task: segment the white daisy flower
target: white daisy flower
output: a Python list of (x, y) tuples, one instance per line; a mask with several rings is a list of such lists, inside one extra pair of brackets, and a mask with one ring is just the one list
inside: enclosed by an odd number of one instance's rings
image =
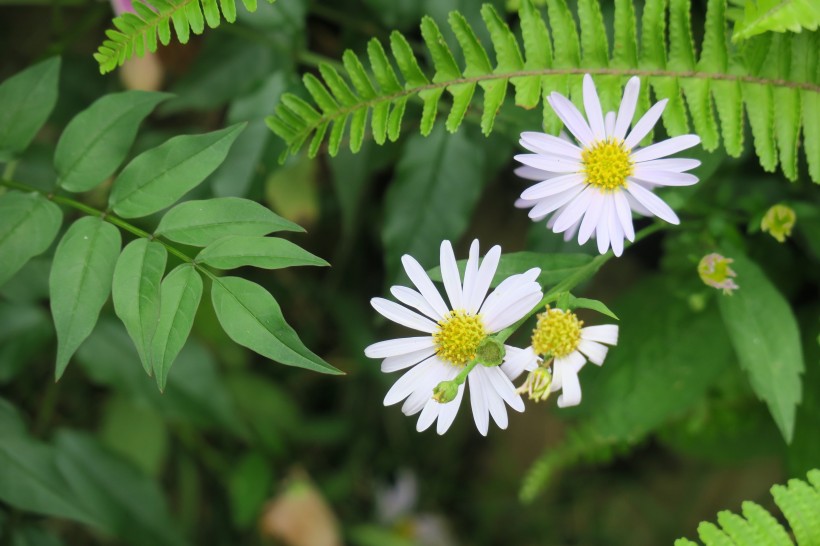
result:
[[(476, 356), (477, 347), (488, 335), (496, 333), (520, 320), (538, 304), (542, 297), (541, 289), (536, 280), (541, 270), (537, 268), (507, 278), (487, 295), (501, 256), (501, 248), (494, 245), (479, 264), (479, 243), (476, 239), (471, 246), (462, 283), (450, 241), (442, 242), (440, 250), (441, 275), (449, 303), (449, 307), (420, 264), (408, 254), (402, 257), (403, 266), (416, 289), (393, 285), (390, 293), (405, 306), (382, 298), (373, 298), (370, 303), (380, 314), (401, 325), (423, 332), (423, 336), (394, 339), (376, 343), (364, 349), (367, 357), (382, 359), (381, 371), (390, 372), (410, 368), (389, 390), (384, 400), (385, 406), (404, 401), (402, 411), (407, 416), (422, 412), (416, 425), (419, 432), (428, 429), (436, 419), (438, 435), (446, 432), (455, 418), (465, 389), (465, 383), (460, 384), (453, 400), (443, 404), (432, 399), (433, 389), (442, 382), (454, 380)], [(508, 422), (505, 403), (518, 412), (524, 411), (524, 405), (511, 380), (518, 376), (506, 374), (507, 363), (491, 368), (480, 364), (472, 368), (467, 375), (473, 416), (480, 434), (487, 435), (490, 415), (500, 428), (505, 429)]]
[(529, 216), (537, 222), (550, 216), (547, 226), (556, 233), (564, 233), (567, 241), (577, 234), (579, 244), (585, 244), (594, 234), (600, 254), (605, 253), (610, 246), (617, 257), (623, 253), (624, 239), (635, 240), (631, 211), (648, 216), (656, 216), (672, 224), (678, 224), (679, 220), (674, 211), (652, 191), (659, 186), (688, 186), (699, 182), (695, 175), (685, 172), (701, 165), (696, 159), (662, 158), (699, 144), (701, 139), (696, 135), (681, 135), (640, 149), (637, 145), (653, 128), (660, 118), (668, 99), (663, 99), (650, 108), (628, 132), (635, 113), (640, 87), (639, 77), (632, 77), (626, 85), (618, 113), (610, 112), (604, 116), (592, 77), (586, 74), (583, 81), (583, 97), (586, 119), (567, 98), (556, 92), (549, 94), (548, 102), (578, 143), (543, 133), (522, 132), (520, 144), (533, 153), (514, 156), (525, 165), (515, 171), (519, 176), (540, 182), (525, 190), (516, 205), (520, 208), (530, 208)]
[(577, 405), (581, 402), (581, 391), (578, 374), (588, 360), (601, 367), (609, 350), (606, 345), (616, 345), (618, 338), (618, 325), (600, 325), (584, 327), (582, 323), (573, 312), (548, 308), (537, 316), (537, 324), (533, 332), (531, 345), (525, 349), (518, 350), (515, 355), (509, 357), (507, 365), (511, 371), (535, 370), (541, 363), (552, 361), (551, 383), (543, 380), (543, 373), (535, 377), (521, 388), (518, 392), (529, 392), (534, 400), (545, 400), (547, 392), (532, 393), (534, 388), (538, 391), (540, 385), (551, 392), (562, 391), (557, 402), (558, 406), (563, 408)]

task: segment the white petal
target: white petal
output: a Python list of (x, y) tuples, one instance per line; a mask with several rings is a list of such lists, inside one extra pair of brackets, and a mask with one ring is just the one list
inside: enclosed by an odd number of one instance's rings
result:
[(531, 293), (540, 292), (540, 286), (522, 274), (511, 276), (500, 284), (487, 298), (482, 306), (480, 311), (485, 322), (486, 327), (502, 309)]
[(437, 434), (442, 435), (447, 431), (452, 424), (457, 414), (465, 389), (465, 384), (461, 384), (459, 387), (458, 392), (454, 400), (448, 403), (441, 405), (444, 406), (440, 409), (437, 427)]
[(479, 242), (476, 238), (471, 244), (465, 269), (464, 276), (462, 298), (462, 303), (465, 310), (472, 312), (478, 311), (477, 309), (473, 310), (471, 306), (471, 298), (478, 270), (479, 262)]
[(582, 174), (574, 173), (572, 174), (562, 175), (539, 183), (532, 186), (523, 191), (520, 198), (532, 201), (555, 195), (570, 189), (576, 186), (584, 183), (584, 177)]
[(387, 358), (406, 354), (434, 347), (433, 341), (431, 336), (420, 336), (418, 337), (409, 337), (387, 340), (375, 343), (367, 347), (364, 352), (367, 357), (372, 358)]
[(554, 392), (562, 389), (563, 385), (563, 378), (565, 374), (577, 374), (584, 365), (586, 361), (582, 354), (577, 351), (574, 351), (565, 357), (554, 358), (552, 383), (549, 391)]
[(644, 168), (640, 164), (635, 167), (633, 175), (629, 178), (634, 178), (646, 183), (664, 186), (690, 186), (696, 184), (699, 180), (697, 176), (689, 173), (681, 173)]
[(513, 324), (522, 318), (534, 308), (539, 303), (544, 295), (539, 291), (531, 293), (523, 298), (497, 312), (493, 319), (486, 322), (487, 330), (492, 333), (497, 332)]
[(381, 298), (371, 298), (371, 304), (375, 310), (390, 320), (397, 323), (413, 329), (429, 333), (433, 332), (437, 329), (437, 325), (433, 322), (426, 318), (394, 302)]
[(607, 197), (595, 188), (590, 190), (593, 196), (590, 204), (585, 213), (581, 223), (579, 232), (578, 243), (582, 245), (587, 242), (594, 231), (601, 217), (601, 214)]
[(559, 194), (539, 200), (538, 204), (529, 211), (528, 216), (531, 218), (536, 218), (544, 216), (562, 207), (576, 197), (586, 187), (583, 185), (578, 185)]
[(601, 212), (601, 216), (596, 227), (596, 241), (598, 250), (600, 254), (605, 254), (609, 248), (610, 242), (609, 216), (610, 212), (608, 207), (604, 207)]
[(600, 102), (594, 82), (590, 75), (586, 74), (583, 79), (583, 99), (586, 116), (589, 122), (595, 140), (602, 141), (606, 139), (606, 131)]
[(425, 404), (417, 422), (416, 431), (421, 432), (429, 428), (438, 417), (442, 405), (434, 400), (430, 399)]
[(403, 400), (416, 390), (434, 367), (441, 365), (434, 356), (408, 370), (402, 377), (397, 380), (387, 393), (384, 400), (384, 405), (387, 406), (395, 404)]
[(607, 203), (607, 211), (609, 232), (610, 244), (616, 257), (620, 257), (623, 253), (624, 247), (624, 233), (623, 231), (615, 209), (614, 200), (609, 199)]
[(394, 286), (390, 288), (391, 294), (400, 302), (408, 306), (416, 309), (434, 321), (439, 321), (442, 317), (432, 307), (424, 297), (417, 291), (407, 287), (401, 286)]
[(563, 408), (575, 406), (580, 404), (582, 398), (580, 386), (577, 373), (569, 373), (565, 372), (563, 378), (562, 394), (558, 397), (557, 402), (558, 407)]
[(556, 174), (545, 171), (528, 166), (520, 166), (515, 169), (514, 172), (519, 177), (531, 180), (542, 181), (557, 176)]
[(560, 156), (549, 156), (542, 154), (516, 154), (514, 158), (525, 165), (550, 172), (555, 173), (571, 173), (578, 172), (582, 167), (580, 162)]
[(478, 430), (482, 435), (486, 436), (488, 431), (489, 421), (489, 411), (483, 390), (482, 384), (478, 374), (473, 372), (468, 375), (468, 379), (470, 391), (470, 398), (473, 416), (475, 422)]
[(547, 97), (548, 102), (555, 112), (575, 138), (585, 147), (590, 146), (594, 140), (592, 131), (584, 118), (574, 104), (565, 97), (558, 93), (554, 92)]
[(675, 213), (665, 202), (648, 190), (639, 184), (630, 181), (626, 187), (628, 192), (654, 215), (672, 224), (678, 225), (680, 221)]
[(533, 371), (538, 365), (538, 359), (530, 345), (526, 349), (521, 349), (511, 346), (505, 345), (506, 352), (505, 359), (500, 368), (512, 382), (515, 380), (525, 371)]
[(416, 259), (408, 255), (404, 255), (401, 260), (405, 270), (411, 281), (427, 301), (440, 316), (444, 317), (449, 311), (442, 297), (423, 268)]
[(527, 200), (522, 198), (518, 198), (514, 203), (515, 208), (524, 209), (530, 208), (536, 205), (539, 202), (536, 200)]
[(553, 226), (553, 232), (557, 233), (561, 233), (580, 220), (588, 208), (593, 198), (596, 193), (592, 187), (588, 185), (573, 201), (569, 203), (567, 207), (560, 215)]
[(462, 309), (462, 288), (460, 275), (450, 241), (442, 241), (440, 249), (440, 262), (442, 278), (445, 289), (451, 304), (451, 309)]
[(631, 159), (636, 162), (640, 162), (652, 160), (668, 156), (691, 147), (695, 146), (700, 143), (700, 137), (696, 135), (680, 135), (651, 145), (636, 151), (631, 154)]
[(662, 99), (648, 110), (635, 125), (632, 130), (626, 138), (624, 142), (624, 147), (628, 150), (634, 148), (654, 127), (661, 115), (669, 99)]
[(403, 369), (420, 362), (432, 356), (436, 351), (435, 347), (431, 347), (395, 356), (388, 357), (383, 360), (381, 366), (381, 371), (385, 373), (389, 373)]
[(640, 85), (640, 79), (637, 76), (630, 78), (625, 87), (623, 96), (620, 105), (613, 134), (615, 139), (623, 140), (630, 125), (633, 119), (639, 95)]
[(481, 307), (483, 303), (496, 272), (500, 260), (501, 252), (501, 247), (496, 245), (486, 254), (477, 273), (470, 298), (470, 308), (471, 312), (476, 313)]
[(684, 172), (698, 167), (702, 164), (699, 160), (683, 158), (669, 158), (667, 159), (660, 159), (640, 162), (637, 166), (644, 168), (674, 172)]
[(581, 329), (581, 338), (587, 340), (605, 343), (611, 345), (616, 345), (618, 340), (618, 335), (619, 327), (616, 325), (598, 325), (594, 326), (589, 326)]
[(491, 383), (489, 377), (489, 368), (479, 366), (470, 373), (477, 375), (481, 385), (485, 400), (491, 416), (498, 426), (502, 429), (506, 429), (508, 425), (508, 420), (505, 405), (500, 395), (495, 389)]
[(613, 138), (614, 131), (616, 118), (616, 114), (613, 112), (609, 112), (605, 115), (604, 122), (606, 131), (606, 135), (607, 139)]
[(621, 194), (626, 197), (628, 204), (632, 211), (643, 216), (649, 217), (654, 215), (630, 194), (628, 192), (622, 191)]
[(424, 379), (420, 381), (417, 387), (404, 402), (401, 409), (402, 413), (407, 416), (413, 415), (421, 411), (427, 402), (432, 400), (433, 393), (433, 389), (442, 381), (455, 377), (455, 374), (450, 372), (455, 368), (439, 361), (439, 365), (431, 367)]
[(519, 412), (523, 412), (525, 408), (524, 403), (520, 396), (516, 391), (511, 381), (499, 367), (493, 367), (489, 368), (485, 368), (487, 378), (490, 384), (502, 399), (513, 409)]
[(615, 211), (620, 223), (622, 229), (626, 237), (630, 241), (634, 241), (635, 235), (629, 203), (623, 191), (615, 191), (613, 194), (613, 200), (615, 207)]
[(604, 362), (608, 349), (605, 345), (589, 340), (581, 339), (578, 346), (578, 350), (588, 357), (590, 362), (600, 366)]
[(529, 150), (538, 153), (561, 155), (580, 162), (581, 156), (581, 149), (577, 146), (567, 140), (548, 134), (536, 132), (522, 132), (521, 137), (520, 144)]
[(563, 238), (565, 242), (568, 242), (574, 238), (579, 229), (580, 222), (581, 221), (577, 222), (565, 231)]

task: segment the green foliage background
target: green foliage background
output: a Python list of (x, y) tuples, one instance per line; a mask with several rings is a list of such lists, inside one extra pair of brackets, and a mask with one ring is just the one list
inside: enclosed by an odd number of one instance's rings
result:
[[(338, 535), (341, 543), (363, 546), (534, 544), (671, 544), (681, 535), (721, 544), (713, 519), (730, 534), (742, 525), (721, 509), (746, 514), (753, 500), (789, 526), (800, 546), (820, 539), (816, 513), (820, 445), (820, 190), (817, 185), (820, 108), (817, 18), (812, 2), (721, 1), (618, 2), (493, 2), (486, 8), (477, 0), (280, 0), (270, 3), (186, 0), (157, 4), (158, 12), (121, 20), (98, 51), (111, 20), (110, 5), (82, 0), (57, 0), (43, 4), (0, 2), (0, 368), (0, 544), (314, 544), (307, 533), (270, 538), (271, 516), (280, 513)], [(509, 271), (540, 264), (545, 288), (604, 301), (620, 319), (621, 339), (603, 367), (583, 371), (583, 405), (560, 411), (550, 402), (510, 416), (510, 429), (479, 437), (465, 405), (447, 436), (415, 432), (415, 421), (380, 403), (392, 380), (362, 355), (364, 346), (402, 332), (379, 319), (366, 302), (403, 278), (399, 260), (405, 252), (434, 269), (441, 239), (454, 240), (460, 257), (473, 237), (503, 246)], [(679, 228), (661, 230), (644, 220), (647, 236), (616, 260), (594, 256), (594, 248), (567, 244), (511, 206), (524, 186), (512, 173), (519, 131), (559, 128), (539, 103), (542, 91), (556, 89), (576, 97), (583, 70), (601, 74), (604, 100), (617, 101), (622, 72), (649, 70), (653, 97), (675, 96), (657, 136), (695, 130), (704, 140), (698, 186), (661, 191), (683, 220)], [(714, 250), (734, 258), (740, 289), (730, 299), (702, 285), (695, 272), (699, 257)], [(124, 91), (117, 65), (152, 50), (165, 72), (161, 92)], [(789, 204), (799, 217), (792, 237), (782, 245), (758, 228), (764, 212), (775, 203)], [(384, 492), (410, 473), (417, 485), (398, 514)], [(682, 77), (689, 70), (738, 78)], [(515, 69), (538, 73), (528, 78), (504, 77)], [(202, 225), (202, 217), (225, 219), (225, 226)], [(588, 323), (612, 320), (582, 310)], [(527, 343), (527, 326), (511, 340)]]

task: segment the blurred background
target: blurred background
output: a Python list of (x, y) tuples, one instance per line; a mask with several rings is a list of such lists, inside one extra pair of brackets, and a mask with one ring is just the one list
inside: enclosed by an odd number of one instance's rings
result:
[[(525, 185), (512, 174), (519, 131), (540, 129), (540, 112), (505, 107), (489, 139), (479, 133), (479, 112), (471, 112), (458, 134), (446, 134), (440, 121), (429, 138), (417, 134), (420, 105), (411, 102), (403, 138), (380, 147), (366, 139), (361, 153), (294, 157), (279, 165), (283, 144), (263, 123), (285, 90), (304, 95), (299, 78), (322, 62), (337, 63), (346, 47), (363, 53), (367, 40), (400, 29), (417, 45), (420, 16), (429, 14), (442, 24), (453, 8), (479, 23), (480, 0), (279, 0), (250, 14), (240, 7), (238, 21), (170, 46), (101, 77), (92, 56), (113, 16), (110, 3), (88, 0), (0, 1), (0, 81), (48, 55), (62, 55), (59, 102), (47, 126), (16, 168), (19, 181), (42, 187), (54, 180), (51, 160), (56, 140), (70, 118), (103, 94), (126, 88), (173, 92), (143, 126), (132, 156), (172, 136), (216, 129), (238, 121), (250, 121), (224, 163), (192, 197), (241, 196), (256, 200), (308, 229), (290, 239), (332, 263), (332, 267), (240, 272), (271, 290), (306, 345), (348, 375), (335, 377), (277, 365), (232, 343), (218, 325), (208, 297), (203, 299), (191, 338), (171, 372), (164, 395), (144, 373), (132, 344), (108, 303), (98, 325), (59, 383), (52, 381), (55, 338), (47, 304), (48, 256), (37, 258), (0, 290), (0, 398), (0, 414), (16, 415), (36, 440), (72, 454), (79, 482), (111, 518), (113, 533), (65, 520), (36, 515), (0, 502), (0, 544), (214, 544), (310, 546), (513, 545), (657, 545), (695, 534), (697, 523), (751, 499), (773, 510), (769, 487), (820, 465), (819, 328), (820, 217), (809, 205), (818, 203), (818, 190), (807, 178), (791, 185), (779, 174), (764, 173), (750, 150), (739, 159), (699, 151), (701, 184), (663, 194), (688, 227), (655, 234), (610, 262), (578, 293), (604, 301), (621, 317), (622, 339), (602, 368), (587, 367), (581, 375), (585, 401), (574, 410), (558, 410), (552, 400), (511, 415), (509, 429), (479, 436), (466, 404), (446, 436), (415, 432), (415, 420), (381, 402), (395, 376), (388, 376), (362, 354), (368, 343), (405, 334), (372, 311), (367, 301), (402, 279), (400, 255), (411, 253), (426, 267), (436, 266), (439, 241), (452, 238), (461, 257), (474, 237), (505, 249), (589, 255), (595, 248), (567, 243), (511, 206)], [(755, 398), (728, 340), (711, 291), (697, 279), (696, 264), (718, 239), (741, 245), (792, 303), (805, 337), (804, 393), (792, 445), (785, 444), (765, 406)], [(793, 237), (782, 245), (756, 227), (767, 207), (785, 200), (795, 204), (799, 220)], [(694, 29), (700, 29), (705, 6), (693, 1)], [(82, 196), (90, 204), (104, 204), (105, 189)], [(606, 316), (586, 313), (586, 324), (607, 323)], [(493, 2), (512, 22), (514, 5)], [(527, 344), (527, 327), (514, 340)]]

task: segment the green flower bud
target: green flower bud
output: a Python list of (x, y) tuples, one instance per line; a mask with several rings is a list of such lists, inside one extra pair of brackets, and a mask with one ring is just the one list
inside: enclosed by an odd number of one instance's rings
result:
[(796, 222), (796, 214), (792, 208), (782, 204), (777, 204), (768, 209), (761, 222), (761, 230), (770, 233), (778, 242), (783, 243), (787, 237), (789, 237)]
[(459, 384), (458, 382), (451, 380), (440, 382), (433, 390), (433, 399), (442, 404), (450, 402), (455, 399), (459, 389)]
[(485, 367), (492, 367), (500, 365), (505, 357), (506, 351), (503, 343), (492, 337), (486, 337), (479, 345), (476, 352), (476, 357)]
[(703, 257), (698, 265), (698, 273), (701, 279), (706, 285), (723, 290), (724, 294), (730, 295), (732, 291), (740, 288), (733, 279), (737, 275), (729, 266), (733, 261), (733, 259), (724, 257), (716, 253), (712, 253)]

